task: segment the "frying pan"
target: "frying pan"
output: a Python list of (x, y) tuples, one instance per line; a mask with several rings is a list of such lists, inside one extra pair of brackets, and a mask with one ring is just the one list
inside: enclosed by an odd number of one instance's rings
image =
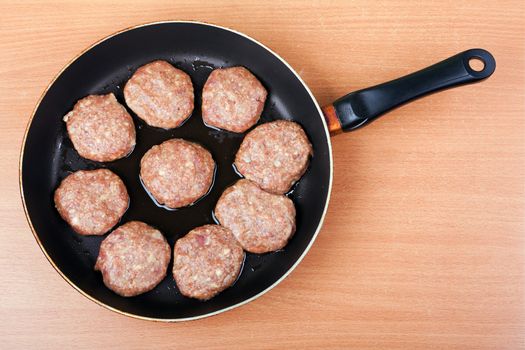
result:
[[(394, 81), (352, 93), (321, 109), (309, 89), (294, 70), (273, 51), (248, 36), (226, 28), (198, 22), (160, 22), (133, 27), (101, 40), (78, 56), (62, 70), (45, 91), (31, 117), (23, 143), (20, 164), (20, 186), (26, 216), (36, 239), (44, 254), (60, 275), (84, 296), (116, 312), (143, 319), (170, 321), (195, 319), (223, 312), (255, 299), (275, 286), (293, 270), (306, 254), (318, 234), (326, 212), (332, 184), (332, 160), (330, 134), (356, 129), (368, 123), (384, 113), (415, 98), (446, 88), (479, 81), (491, 75), (495, 68), (494, 58), (486, 51), (479, 49), (468, 50), (430, 67)], [(104, 286), (100, 273), (93, 270), (103, 236), (79, 236), (60, 218), (53, 204), (53, 194), (60, 181), (70, 173), (82, 169), (110, 168), (124, 180), (131, 198), (130, 206), (121, 222), (139, 220), (155, 226), (165, 234), (171, 246), (194, 227), (214, 222), (213, 209), (222, 191), (239, 178), (231, 164), (244, 135), (210, 129), (203, 124), (200, 111), (202, 86), (213, 68), (244, 65), (259, 78), (270, 93), (259, 124), (278, 119), (293, 120), (301, 124), (313, 144), (314, 155), (306, 173), (288, 195), (295, 203), (297, 210), (297, 231), (286, 247), (279, 251), (262, 255), (247, 254), (242, 272), (234, 285), (210, 300), (204, 302), (184, 297), (180, 294), (170, 273), (155, 289), (142, 295), (129, 298), (120, 297)], [(98, 163), (81, 158), (73, 148), (61, 118), (71, 109), (77, 100), (87, 95), (113, 92), (124, 105), (122, 89), (125, 83), (139, 66), (157, 59), (167, 60), (190, 75), (195, 88), (195, 111), (186, 123), (177, 129), (166, 130), (149, 127), (131, 111), (137, 130), (137, 146), (129, 157), (109, 163)], [(157, 207), (141, 185), (138, 174), (140, 158), (151, 147), (176, 136), (200, 143), (210, 150), (217, 164), (217, 171), (213, 187), (208, 195), (192, 206), (173, 211)], [(484, 67), (480, 72), (470, 68), (469, 61), (474, 58), (483, 61)]]

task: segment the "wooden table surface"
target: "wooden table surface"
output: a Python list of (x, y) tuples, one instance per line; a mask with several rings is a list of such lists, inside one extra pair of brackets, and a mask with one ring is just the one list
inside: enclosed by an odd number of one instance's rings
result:
[[(222, 1), (177, 3), (172, 1), (139, 2), (125, 1), (109, 5), (107, 1), (68, 3), (4, 1), (0, 15), (0, 194), (0, 226), (0, 347), (8, 349), (123, 348), (287, 348), (510, 349), (525, 348), (525, 7), (522, 1), (477, 2), (453, 1), (414, 2), (410, 1), (294, 2), (283, 4), (256, 1), (231, 3)], [(496, 73), (483, 83), (450, 90), (405, 106), (360, 131), (333, 137), (334, 177), (332, 199), (324, 226), (314, 246), (299, 267), (281, 284), (254, 302), (221, 315), (188, 323), (166, 324), (136, 320), (109, 311), (82, 297), (56, 273), (39, 249), (26, 222), (19, 194), (18, 161), (23, 132), (36, 102), (51, 79), (76, 54), (105, 35), (139, 23), (172, 19), (195, 19), (227, 26), (251, 35), (281, 54), (302, 76), (322, 105), (346, 93), (408, 73), (471, 47), (490, 49), (497, 61)]]

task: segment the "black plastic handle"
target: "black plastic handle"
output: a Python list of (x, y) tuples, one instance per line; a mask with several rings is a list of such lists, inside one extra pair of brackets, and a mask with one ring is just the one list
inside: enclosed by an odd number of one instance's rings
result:
[[(496, 64), (494, 58), (488, 51), (481, 49), (470, 49), (431, 66), (406, 76), (378, 85), (351, 93), (339, 99), (333, 103), (333, 109), (329, 106), (331, 115), (326, 117), (333, 119), (333, 111), (339, 122), (342, 131), (351, 131), (367, 124), (387, 112), (401, 105), (410, 101), (437, 91), (465, 84), (477, 82), (487, 78), (494, 72)], [(483, 62), (485, 67), (480, 71), (474, 71), (469, 64), (470, 59), (477, 59)]]

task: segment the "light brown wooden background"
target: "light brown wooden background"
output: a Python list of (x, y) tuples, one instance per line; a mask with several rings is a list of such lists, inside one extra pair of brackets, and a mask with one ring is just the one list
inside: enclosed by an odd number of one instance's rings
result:
[[(328, 347), (374, 349), (387, 348), (524, 349), (525, 343), (525, 13), (522, 1), (433, 1), (424, 6), (421, 1), (293, 2), (278, 4), (268, 1), (242, 3), (190, 1), (121, 2), (95, 1), (70, 3), (3, 1), (0, 12), (0, 225), (0, 348), (15, 348), (185, 348), (315, 348)], [(25, 221), (18, 189), (18, 157), (24, 129), (36, 101), (54, 75), (79, 52), (107, 34), (139, 23), (172, 19), (191, 19), (208, 21), (237, 29), (265, 43), (286, 58), (310, 86), (322, 105), (345, 93), (408, 73), (471, 47), (490, 49), (497, 59), (497, 69), (493, 77), (483, 83), (446, 91), (401, 108), (363, 130), (333, 138), (335, 173), (332, 200), (322, 233), (304, 261), (283, 283), (255, 302), (212, 318), (181, 324), (164, 324), (136, 320), (110, 312), (85, 299), (60, 278), (41, 253)]]

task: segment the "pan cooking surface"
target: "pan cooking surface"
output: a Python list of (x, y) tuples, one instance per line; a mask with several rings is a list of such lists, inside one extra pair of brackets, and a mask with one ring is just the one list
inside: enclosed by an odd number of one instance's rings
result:
[[(67, 279), (88, 295), (110, 307), (135, 315), (160, 319), (176, 319), (201, 316), (241, 303), (270, 287), (291, 269), (307, 248), (315, 234), (324, 212), (330, 185), (330, 159), (328, 139), (316, 105), (309, 93), (289, 68), (269, 51), (246, 37), (221, 28), (195, 23), (160, 23), (123, 32), (100, 43), (86, 52), (65, 69), (49, 89), (37, 109), (27, 134), (22, 161), (22, 175), (23, 194), (28, 214), (36, 235), (50, 259)], [(257, 76), (269, 92), (268, 98), (259, 124), (277, 119), (295, 120), (302, 125), (314, 146), (314, 156), (307, 172), (289, 195), (297, 207), (297, 232), (282, 251), (260, 255), (248, 253), (239, 279), (233, 286), (209, 301), (203, 302), (184, 297), (180, 294), (172, 277), (170, 264), (167, 277), (153, 290), (140, 296), (129, 298), (120, 297), (105, 287), (100, 273), (93, 270), (100, 244), (104, 237), (78, 235), (60, 218), (53, 204), (53, 193), (60, 181), (73, 171), (106, 167), (113, 171), (123, 179), (130, 195), (130, 206), (120, 223), (136, 220), (143, 221), (160, 229), (165, 235), (172, 248), (176, 240), (195, 227), (215, 222), (212, 211), (223, 190), (240, 178), (231, 164), (244, 135), (211, 129), (203, 124), (200, 111), (202, 86), (213, 68), (243, 65)], [(125, 107), (122, 89), (137, 67), (157, 59), (166, 60), (190, 75), (195, 88), (195, 109), (191, 117), (179, 128), (170, 130), (149, 127), (128, 108), (134, 120), (137, 133), (137, 146), (127, 158), (108, 163), (98, 163), (81, 158), (73, 148), (62, 119), (78, 99), (90, 94), (103, 94), (112, 92)], [(175, 137), (200, 143), (210, 151), (217, 165), (214, 184), (209, 193), (194, 205), (176, 210), (170, 210), (157, 206), (147, 193), (139, 179), (139, 160), (150, 147)]]

